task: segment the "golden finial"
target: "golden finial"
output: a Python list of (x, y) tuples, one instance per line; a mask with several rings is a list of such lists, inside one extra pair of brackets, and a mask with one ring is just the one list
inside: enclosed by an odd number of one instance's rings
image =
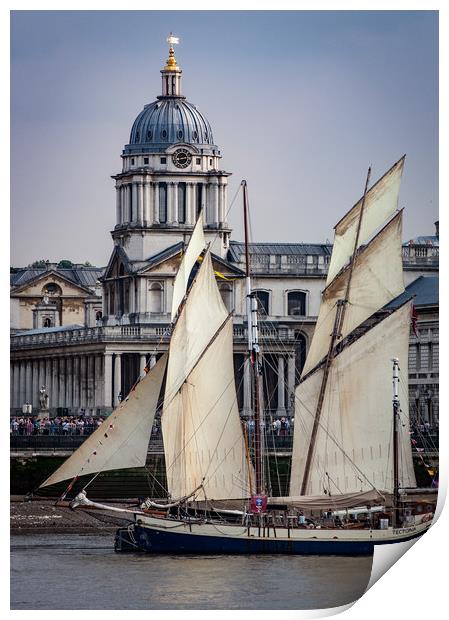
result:
[(175, 56), (173, 45), (179, 44), (179, 37), (174, 36), (173, 33), (170, 33), (166, 40), (169, 45), (169, 56), (167, 60), (165, 65), (164, 70), (175, 71), (180, 71), (179, 67), (177, 66), (177, 62)]

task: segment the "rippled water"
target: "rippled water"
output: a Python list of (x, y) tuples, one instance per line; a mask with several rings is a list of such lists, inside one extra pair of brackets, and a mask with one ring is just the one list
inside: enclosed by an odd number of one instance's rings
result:
[(371, 557), (236, 556), (154, 556), (146, 554), (118, 554), (113, 552), (113, 535), (34, 534), (11, 537), (11, 609), (308, 609), (340, 606), (354, 601), (363, 594), (370, 577), (372, 561)]

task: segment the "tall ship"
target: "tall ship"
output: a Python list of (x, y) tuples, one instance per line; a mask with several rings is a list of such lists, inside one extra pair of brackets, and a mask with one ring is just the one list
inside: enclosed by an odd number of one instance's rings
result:
[[(75, 509), (117, 518), (115, 550), (173, 553), (257, 553), (357, 555), (372, 553), (376, 545), (406, 541), (423, 534), (431, 524), (434, 509), (418, 510), (411, 446), (408, 407), (408, 343), (413, 311), (412, 298), (398, 306), (391, 302), (404, 292), (402, 265), (402, 211), (397, 208), (405, 156), (371, 187), (369, 170), (363, 195), (336, 225), (331, 259), (315, 331), (295, 394), (294, 433), (289, 495), (273, 498), (267, 481), (266, 430), (257, 298), (252, 289), (248, 231), (247, 182), (242, 182), (246, 245), (247, 354), (251, 370), (251, 427), (243, 425), (238, 409), (233, 360), (233, 314), (227, 311), (218, 288), (212, 262), (211, 243), (204, 238), (202, 213), (198, 217), (174, 281), (170, 347), (152, 368), (148, 367), (128, 395), (94, 433), (40, 487), (69, 483), (60, 500)], [(144, 466), (155, 417), (160, 415), (165, 458), (166, 486), (164, 499), (147, 498), (136, 508), (112, 506), (89, 500), (87, 487), (100, 472)], [(82, 480), (82, 489), (72, 494)]]

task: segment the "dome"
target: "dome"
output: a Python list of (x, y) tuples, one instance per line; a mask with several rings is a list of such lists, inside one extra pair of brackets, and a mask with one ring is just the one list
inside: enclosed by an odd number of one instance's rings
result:
[(211, 127), (208, 121), (197, 108), (182, 97), (161, 97), (156, 101), (146, 105), (134, 122), (131, 130), (130, 143), (125, 146), (124, 154), (160, 152), (164, 151), (171, 145), (178, 143), (191, 144), (211, 152), (217, 148), (214, 144)]

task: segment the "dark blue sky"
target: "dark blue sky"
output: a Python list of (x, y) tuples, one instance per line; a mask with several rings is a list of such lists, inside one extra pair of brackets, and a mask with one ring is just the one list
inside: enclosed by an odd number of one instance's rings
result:
[[(120, 153), (129, 136), (131, 125), (141, 108), (160, 93), (160, 71), (167, 55), (165, 38), (170, 30), (182, 38), (175, 54), (183, 71), (183, 92), (208, 118), (223, 156), (223, 167), (232, 173), (230, 198), (243, 177), (248, 180), (254, 240), (264, 241), (298, 241), (321, 242), (332, 238), (332, 226), (362, 193), (367, 167), (373, 164), (373, 181), (404, 153), (408, 153), (400, 201), (405, 208), (404, 240), (418, 234), (431, 234), (438, 215), (438, 17), (436, 12), (415, 11), (179, 12), (130, 11), (90, 12), (21, 11), (12, 13), (12, 216), (12, 264), (22, 266), (37, 258), (85, 260), (104, 266), (113, 247), (108, 231), (115, 225), (115, 189), (110, 175), (120, 171)], [(235, 239), (242, 238), (240, 205), (234, 205), (230, 217)]]

